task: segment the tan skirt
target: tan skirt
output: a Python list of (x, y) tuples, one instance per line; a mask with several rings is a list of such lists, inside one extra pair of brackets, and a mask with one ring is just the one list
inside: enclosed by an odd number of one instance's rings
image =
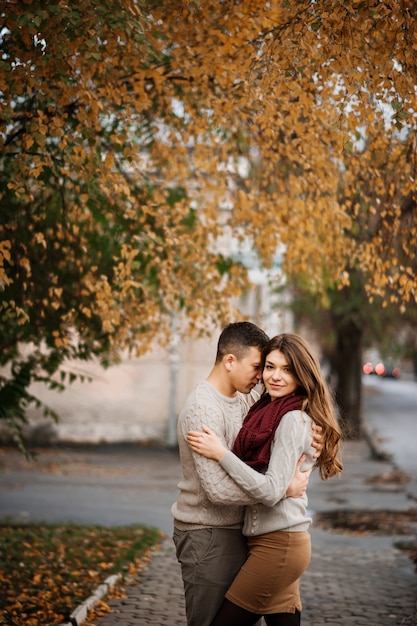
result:
[(278, 531), (248, 538), (249, 555), (226, 594), (227, 599), (241, 607), (256, 614), (289, 613), (295, 613), (296, 609), (301, 612), (302, 606), (299, 591), (299, 579), (309, 564), (311, 556), (311, 542), (309, 532), (289, 532)]

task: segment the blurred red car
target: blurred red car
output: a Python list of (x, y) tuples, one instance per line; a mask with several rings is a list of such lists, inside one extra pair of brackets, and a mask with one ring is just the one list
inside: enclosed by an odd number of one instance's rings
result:
[(386, 365), (382, 362), (378, 362), (375, 366), (369, 361), (363, 365), (363, 373), (367, 375), (374, 374), (381, 377), (394, 378), (400, 378), (401, 374), (401, 371), (399, 367), (394, 367)]

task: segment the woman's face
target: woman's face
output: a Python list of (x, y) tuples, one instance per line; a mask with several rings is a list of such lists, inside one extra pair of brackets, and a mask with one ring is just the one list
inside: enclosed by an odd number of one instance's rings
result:
[(263, 380), (267, 391), (272, 399), (281, 398), (294, 392), (298, 388), (299, 384), (292, 371), (284, 354), (278, 350), (273, 350), (267, 355), (263, 372)]

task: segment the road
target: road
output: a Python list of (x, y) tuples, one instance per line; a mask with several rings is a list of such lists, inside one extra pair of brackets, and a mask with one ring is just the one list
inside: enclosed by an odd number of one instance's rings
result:
[(24, 522), (29, 521), (57, 523), (71, 522), (84, 524), (119, 525), (141, 524), (159, 528), (168, 535), (172, 535), (172, 518), (169, 510), (177, 495), (177, 485), (181, 474), (178, 453), (173, 450), (129, 444), (125, 445), (82, 446), (41, 448), (35, 461), (27, 461), (20, 452), (7, 448), (0, 450), (0, 517)]
[(390, 455), (397, 466), (417, 479), (417, 382), (409, 380), (381, 378), (374, 376), (364, 376), (364, 383), (365, 392), (364, 407), (365, 422), (369, 430), (379, 442), (380, 447)]
[[(37, 461), (27, 461), (20, 452), (5, 448), (0, 450), (0, 517), (23, 521), (71, 522), (110, 525), (125, 525), (137, 523), (158, 527), (169, 535), (173, 532), (170, 508), (177, 495), (177, 486), (181, 473), (177, 451), (126, 444), (128, 445), (47, 448), (40, 450)], [(417, 497), (417, 383), (403, 380), (378, 379), (371, 375), (365, 378), (364, 410), (367, 427), (378, 437), (383, 448), (392, 455), (397, 466), (414, 477), (408, 488)]]

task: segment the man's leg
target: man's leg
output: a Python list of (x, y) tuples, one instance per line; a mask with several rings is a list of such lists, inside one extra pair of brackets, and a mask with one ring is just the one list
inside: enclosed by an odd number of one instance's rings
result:
[(177, 558), (181, 565), (181, 569), (184, 586), (187, 622), (188, 626), (209, 626), (223, 601), (226, 592), (247, 556), (246, 541), (240, 530), (233, 530), (209, 528), (200, 530), (182, 531), (175, 529), (174, 536)]

